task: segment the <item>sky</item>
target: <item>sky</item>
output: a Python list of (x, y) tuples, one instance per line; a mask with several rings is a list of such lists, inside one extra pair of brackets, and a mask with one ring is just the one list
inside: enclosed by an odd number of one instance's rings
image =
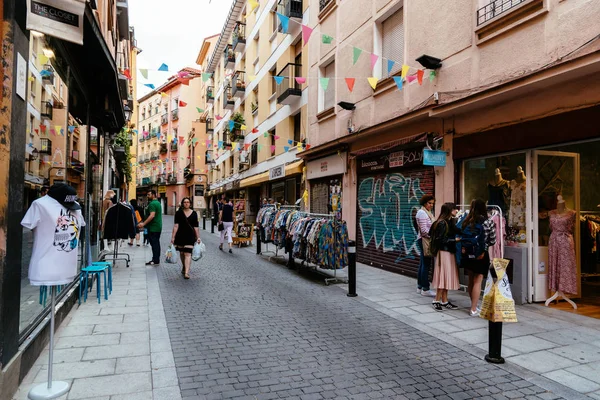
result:
[[(129, 0), (129, 24), (135, 28), (135, 35), (138, 46), (143, 51), (138, 57), (138, 69), (149, 69), (148, 81), (138, 72), (138, 99), (151, 91), (143, 84), (152, 83), (157, 87), (163, 83), (178, 70), (186, 66), (197, 67), (195, 62), (204, 38), (221, 32), (233, 0)], [(169, 72), (156, 71), (163, 62), (169, 66)]]

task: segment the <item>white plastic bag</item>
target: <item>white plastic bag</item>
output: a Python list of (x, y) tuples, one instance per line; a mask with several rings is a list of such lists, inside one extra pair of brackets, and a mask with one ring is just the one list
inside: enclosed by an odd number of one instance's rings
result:
[(201, 259), (206, 251), (206, 248), (203, 242), (199, 242), (201, 243), (195, 243), (193, 248), (192, 255), (191, 257), (193, 261), (197, 261)]
[(178, 264), (178, 258), (177, 251), (174, 245), (172, 243), (168, 248), (166, 253), (166, 257), (165, 262), (167, 263), (174, 264)]

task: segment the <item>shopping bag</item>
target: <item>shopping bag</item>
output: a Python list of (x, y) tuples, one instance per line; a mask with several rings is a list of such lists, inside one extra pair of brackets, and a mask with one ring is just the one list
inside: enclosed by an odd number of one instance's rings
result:
[(192, 255), (191, 257), (193, 261), (197, 261), (201, 259), (204, 255), (206, 248), (203, 242), (199, 242), (201, 243), (196, 243), (193, 248)]
[(174, 264), (178, 264), (178, 257), (177, 252), (173, 244), (171, 244), (168, 248), (166, 253), (166, 257), (165, 262), (167, 263)]
[(515, 308), (515, 304), (512, 295), (509, 281), (506, 269), (510, 260), (494, 258), (492, 262), (492, 268), (488, 273), (487, 279), (484, 292), (480, 316), (482, 318), (494, 322), (517, 322), (517, 318)]

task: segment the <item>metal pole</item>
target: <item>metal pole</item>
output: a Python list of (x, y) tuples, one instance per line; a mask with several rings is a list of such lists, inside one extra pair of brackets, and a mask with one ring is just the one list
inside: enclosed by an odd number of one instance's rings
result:
[(206, 213), (207, 212), (203, 213), (203, 230), (206, 230)]
[(499, 364), (503, 364), (505, 361), (501, 355), (502, 335), (502, 322), (495, 322), (489, 321), (488, 326), (488, 353), (490, 353), (485, 356), (485, 360), (490, 363)]
[(261, 247), (261, 229), (257, 227), (255, 229), (257, 241), (256, 242), (256, 254), (258, 255), (262, 254)]
[(291, 269), (295, 269), (295, 264), (293, 254), (293, 247), (292, 240), (288, 238), (286, 240), (286, 249), (288, 253), (288, 260), (287, 267)]
[(356, 288), (356, 244), (354, 240), (350, 240), (348, 244), (348, 260), (349, 264), (348, 267), (348, 292), (347, 297), (357, 297)]
[(52, 387), (52, 376), (53, 354), (54, 335), (55, 323), (55, 305), (56, 287), (51, 285), (51, 307), (50, 314), (51, 318), (50, 323), (50, 335), (49, 350), (48, 373), (48, 380), (47, 384), (49, 389), (53, 388)]

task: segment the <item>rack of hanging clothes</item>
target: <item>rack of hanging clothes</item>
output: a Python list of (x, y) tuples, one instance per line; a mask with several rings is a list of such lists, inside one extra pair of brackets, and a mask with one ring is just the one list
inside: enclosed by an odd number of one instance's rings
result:
[[(489, 252), (490, 260), (497, 258), (503, 258), (504, 256), (505, 241), (506, 221), (502, 214), (502, 209), (496, 205), (487, 205), (488, 213), (488, 219), (491, 219), (495, 223), (496, 244), (488, 249)], [(465, 218), (469, 211), (470, 205), (461, 204), (456, 206), (459, 210), (457, 217), (457, 222), (459, 222), (464, 218)]]
[[(259, 231), (259, 240), (265, 244), (267, 250), (260, 254), (273, 254), (279, 258), (279, 249), (286, 247), (286, 229), (289, 223), (288, 219), (298, 212), (299, 206), (295, 205), (291, 206), (287, 205), (273, 204), (275, 205), (266, 205), (258, 211), (256, 221)], [(275, 251), (268, 251), (268, 245), (270, 243), (275, 245)]]
[(129, 268), (130, 256), (126, 253), (119, 253), (118, 249), (120, 240), (135, 237), (136, 229), (136, 222), (134, 212), (130, 205), (122, 202), (118, 202), (107, 210), (103, 225), (103, 239), (114, 240), (115, 244), (112, 254), (108, 253), (101, 256), (100, 261), (112, 260), (114, 268), (116, 260), (124, 260)]
[(337, 218), (332, 214), (322, 214), (302, 212), (296, 212), (289, 220), (289, 224), (286, 229), (289, 253), (289, 260), (288, 267), (295, 268), (294, 258), (302, 260), (300, 267), (307, 267), (320, 274), (326, 276), (325, 281), (326, 285), (333, 282), (347, 283), (347, 277), (340, 277), (337, 271), (346, 269), (348, 265), (348, 232), (346, 222)]
[(600, 211), (580, 211), (580, 230), (581, 238), (580, 242), (581, 252), (581, 275), (582, 279), (593, 278), (600, 277), (600, 270), (597, 265), (600, 264)]

